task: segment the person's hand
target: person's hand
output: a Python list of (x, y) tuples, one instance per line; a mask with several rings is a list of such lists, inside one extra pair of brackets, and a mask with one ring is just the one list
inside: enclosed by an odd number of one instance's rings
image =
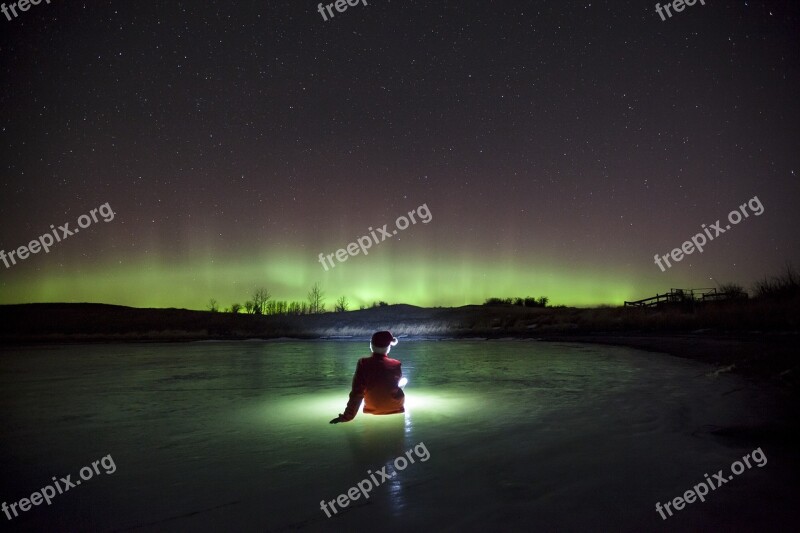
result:
[(336, 424), (338, 423), (345, 422), (347, 421), (343, 419), (341, 415), (340, 415), (330, 421), (330, 424)]

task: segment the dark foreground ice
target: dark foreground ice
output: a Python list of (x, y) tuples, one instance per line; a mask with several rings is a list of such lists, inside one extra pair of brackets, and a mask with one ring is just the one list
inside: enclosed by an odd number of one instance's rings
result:
[[(10, 519), (0, 513), (1, 530), (80, 531), (279, 531), (283, 530), (486, 531), (700, 531), (793, 530), (798, 499), (798, 453), (775, 432), (715, 434), (716, 430), (733, 427), (771, 427), (784, 414), (772, 396), (734, 376), (712, 374), (713, 368), (687, 360), (615, 347), (517, 341), (401, 342), (391, 354), (404, 362), (408, 413), (382, 417), (359, 414), (352, 423), (331, 425), (327, 422), (344, 409), (356, 358), (367, 355), (367, 343), (321, 341), (63, 346), (5, 349), (0, 358), (0, 503), (11, 504), (69, 474), (75, 483), (81, 468), (110, 455), (116, 471), (99, 464), (91, 478), (52, 499)], [(751, 468), (664, 521), (655, 509), (722, 469), (727, 478), (731, 463), (759, 447), (768, 462)], [(395, 475), (328, 518), (319, 502), (333, 500), (385, 465)], [(410, 449), (415, 462), (398, 472), (391, 462)]]

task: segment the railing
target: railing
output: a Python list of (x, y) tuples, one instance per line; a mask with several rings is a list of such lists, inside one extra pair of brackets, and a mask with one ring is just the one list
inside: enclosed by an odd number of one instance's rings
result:
[(716, 288), (678, 289), (672, 288), (668, 293), (660, 294), (656, 294), (655, 296), (635, 301), (625, 301), (624, 306), (643, 307), (652, 307), (667, 303), (677, 304), (680, 303), (690, 303), (708, 301), (714, 301), (727, 298), (729, 294), (718, 292)]

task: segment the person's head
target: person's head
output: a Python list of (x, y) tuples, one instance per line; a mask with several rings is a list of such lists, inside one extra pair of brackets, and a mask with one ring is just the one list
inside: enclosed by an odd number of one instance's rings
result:
[(371, 352), (379, 354), (388, 354), (392, 346), (396, 345), (399, 341), (388, 331), (379, 331), (373, 334), (370, 344)]

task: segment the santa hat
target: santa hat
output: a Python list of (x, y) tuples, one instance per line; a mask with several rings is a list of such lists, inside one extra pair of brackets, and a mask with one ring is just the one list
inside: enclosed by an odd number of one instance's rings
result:
[(388, 331), (379, 331), (374, 333), (371, 340), (371, 348), (374, 353), (384, 354), (388, 353), (390, 346), (396, 345), (399, 341)]

